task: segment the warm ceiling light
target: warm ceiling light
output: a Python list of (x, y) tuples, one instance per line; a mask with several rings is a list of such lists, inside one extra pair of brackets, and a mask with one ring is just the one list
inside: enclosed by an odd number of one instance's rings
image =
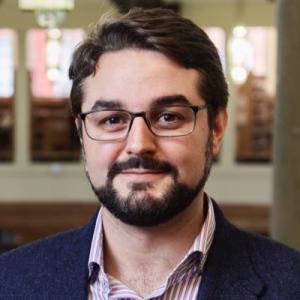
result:
[(22, 10), (72, 10), (74, 7), (74, 0), (19, 0), (19, 8)]

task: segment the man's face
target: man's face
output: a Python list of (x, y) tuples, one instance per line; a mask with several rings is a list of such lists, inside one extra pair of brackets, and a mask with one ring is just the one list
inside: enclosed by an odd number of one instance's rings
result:
[[(85, 158), (85, 165), (89, 180), (95, 192), (104, 206), (114, 215), (122, 221), (133, 225), (146, 226), (155, 225), (169, 220), (187, 207), (195, 198), (199, 198), (210, 168), (211, 157), (218, 152), (226, 121), (226, 112), (221, 112), (217, 118), (215, 128), (210, 132), (208, 125), (208, 116), (207, 109), (197, 112), (195, 129), (190, 135), (178, 137), (157, 137), (150, 132), (143, 118), (139, 117), (135, 119), (127, 139), (122, 141), (96, 141), (89, 138), (83, 127), (82, 136), (83, 151)], [(182, 104), (182, 98), (190, 105), (199, 105), (204, 104), (204, 100), (200, 97), (197, 90), (199, 75), (196, 70), (183, 68), (159, 53), (154, 51), (131, 49), (126, 49), (118, 51), (109, 52), (101, 56), (98, 62), (96, 74), (87, 78), (83, 87), (84, 94), (82, 108), (83, 113), (94, 109), (109, 108), (113, 107), (125, 109), (132, 112), (146, 111), (167, 99), (174, 98), (174, 104)]]

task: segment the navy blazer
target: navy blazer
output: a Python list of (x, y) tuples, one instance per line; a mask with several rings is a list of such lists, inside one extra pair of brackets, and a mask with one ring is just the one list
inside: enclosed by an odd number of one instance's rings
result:
[[(274, 241), (239, 230), (225, 219), (215, 202), (214, 207), (216, 219), (216, 229), (214, 239), (203, 272), (203, 276), (198, 295), (198, 300), (252, 300), (256, 299), (273, 300), (300, 300), (300, 253)], [(80, 300), (87, 299), (88, 268), (88, 259), (91, 242), (96, 219), (96, 214), (89, 224), (78, 229), (56, 235), (9, 252), (0, 256), (0, 300), (68, 300)]]

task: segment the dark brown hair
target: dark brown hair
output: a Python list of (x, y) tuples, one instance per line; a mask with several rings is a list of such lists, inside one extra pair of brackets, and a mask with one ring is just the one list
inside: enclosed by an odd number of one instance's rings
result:
[(87, 38), (75, 51), (69, 71), (69, 77), (73, 82), (70, 96), (72, 112), (76, 115), (81, 112), (81, 107), (83, 95), (82, 86), (85, 79), (96, 71), (96, 64), (101, 55), (107, 52), (130, 48), (146, 49), (160, 52), (180, 65), (189, 68), (198, 70), (200, 75), (199, 86), (199, 93), (208, 105), (210, 125), (212, 125), (216, 115), (220, 109), (226, 107), (228, 99), (228, 87), (223, 72), (219, 56), (215, 46), (208, 37), (206, 33), (192, 22), (167, 9), (147, 9), (136, 8), (131, 10), (126, 14), (114, 19), (110, 19), (103, 24), (97, 24)]

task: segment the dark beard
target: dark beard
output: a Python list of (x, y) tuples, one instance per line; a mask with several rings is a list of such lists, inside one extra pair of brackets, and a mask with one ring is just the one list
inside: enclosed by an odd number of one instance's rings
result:
[[(108, 178), (104, 186), (97, 188), (93, 185), (88, 175), (89, 180), (93, 190), (101, 203), (105, 207), (117, 218), (127, 224), (137, 226), (155, 226), (166, 222), (174, 217), (187, 208), (193, 201), (199, 192), (203, 190), (204, 186), (209, 175), (212, 163), (212, 139), (210, 134), (206, 147), (204, 171), (198, 183), (195, 187), (191, 188), (186, 185), (178, 181), (178, 172), (176, 167), (167, 162), (161, 162), (149, 157), (138, 157), (130, 158), (128, 161), (119, 163), (117, 162), (113, 164), (108, 173)], [(134, 168), (139, 167), (164, 172), (170, 175), (173, 179), (173, 184), (165, 194), (159, 199), (154, 199), (151, 196), (147, 195), (142, 198), (136, 194), (146, 189), (152, 184), (148, 183), (136, 183), (131, 186), (132, 192), (125, 198), (119, 196), (117, 191), (113, 186), (113, 178), (125, 169)]]

